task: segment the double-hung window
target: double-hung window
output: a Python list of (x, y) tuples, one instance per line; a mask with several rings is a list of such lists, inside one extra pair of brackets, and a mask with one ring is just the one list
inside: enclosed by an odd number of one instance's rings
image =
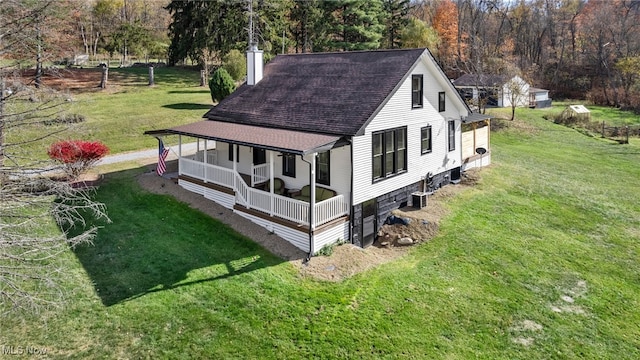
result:
[(450, 151), (454, 151), (456, 146), (455, 143), (455, 121), (453, 120), (449, 120), (448, 123), (448, 150)]
[(282, 174), (286, 176), (292, 177), (296, 178), (296, 156), (293, 154), (284, 153), (282, 157), (283, 161), (282, 168)]
[(375, 181), (385, 178), (390, 177), (403, 172), (407, 171), (407, 127), (403, 127), (382, 131), (372, 133), (372, 178)]
[(329, 186), (330, 184), (330, 151), (326, 151), (324, 152), (318, 153), (316, 160), (316, 183), (323, 184)]
[(423, 154), (430, 153), (432, 150), (432, 127), (430, 124), (429, 126), (423, 127), (421, 129), (421, 153)]
[(423, 75), (412, 75), (412, 108), (423, 108)]

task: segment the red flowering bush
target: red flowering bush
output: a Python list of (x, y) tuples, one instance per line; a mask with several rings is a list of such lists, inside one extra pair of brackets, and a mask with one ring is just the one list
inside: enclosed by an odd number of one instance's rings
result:
[(98, 161), (109, 152), (108, 147), (99, 141), (93, 142), (78, 140), (64, 140), (52, 144), (48, 150), (48, 154), (51, 159), (61, 162), (63, 164), (65, 171), (71, 180), (77, 179), (79, 175), (88, 170)]

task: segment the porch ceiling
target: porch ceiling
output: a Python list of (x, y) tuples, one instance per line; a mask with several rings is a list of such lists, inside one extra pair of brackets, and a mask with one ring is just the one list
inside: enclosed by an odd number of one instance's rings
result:
[(282, 129), (269, 128), (233, 123), (209, 120), (205, 120), (164, 130), (156, 130), (144, 132), (148, 135), (160, 135), (175, 134), (248, 146), (263, 148), (276, 151), (303, 155), (309, 153), (325, 151), (339, 145), (340, 136), (318, 134)]

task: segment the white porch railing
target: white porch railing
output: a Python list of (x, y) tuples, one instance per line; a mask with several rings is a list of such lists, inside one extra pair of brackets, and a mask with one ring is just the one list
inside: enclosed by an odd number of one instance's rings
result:
[(315, 204), (315, 213), (314, 222), (316, 226), (321, 225), (339, 217), (349, 214), (349, 203), (345, 198), (345, 194), (341, 194)]
[[(240, 174), (230, 169), (185, 158), (179, 160), (180, 173), (207, 182), (234, 189), (236, 196), (236, 202), (246, 207), (264, 212), (264, 213), (304, 225), (309, 225), (309, 203), (295, 199), (252, 188), (242, 178)], [(348, 214), (350, 206), (346, 194), (341, 194), (315, 204), (315, 227)]]
[(256, 165), (252, 165), (252, 170), (251, 185), (252, 187), (257, 184), (267, 181), (270, 179), (269, 167), (269, 163), (265, 163), (265, 164)]
[[(211, 149), (206, 151), (207, 155), (207, 163), (210, 164), (217, 165), (217, 150), (215, 149)], [(204, 151), (200, 149), (200, 151), (191, 156), (191, 159), (196, 161), (203, 162), (204, 155)]]

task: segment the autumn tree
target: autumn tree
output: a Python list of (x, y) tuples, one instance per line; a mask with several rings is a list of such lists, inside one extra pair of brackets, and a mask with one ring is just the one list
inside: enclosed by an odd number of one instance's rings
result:
[(464, 52), (466, 46), (464, 34), (459, 34), (458, 19), (458, 10), (456, 4), (449, 0), (442, 0), (435, 10), (432, 22), (434, 30), (436, 31), (440, 40), (437, 51), (440, 62), (448, 69), (454, 68), (457, 60), (463, 60), (465, 56)]

